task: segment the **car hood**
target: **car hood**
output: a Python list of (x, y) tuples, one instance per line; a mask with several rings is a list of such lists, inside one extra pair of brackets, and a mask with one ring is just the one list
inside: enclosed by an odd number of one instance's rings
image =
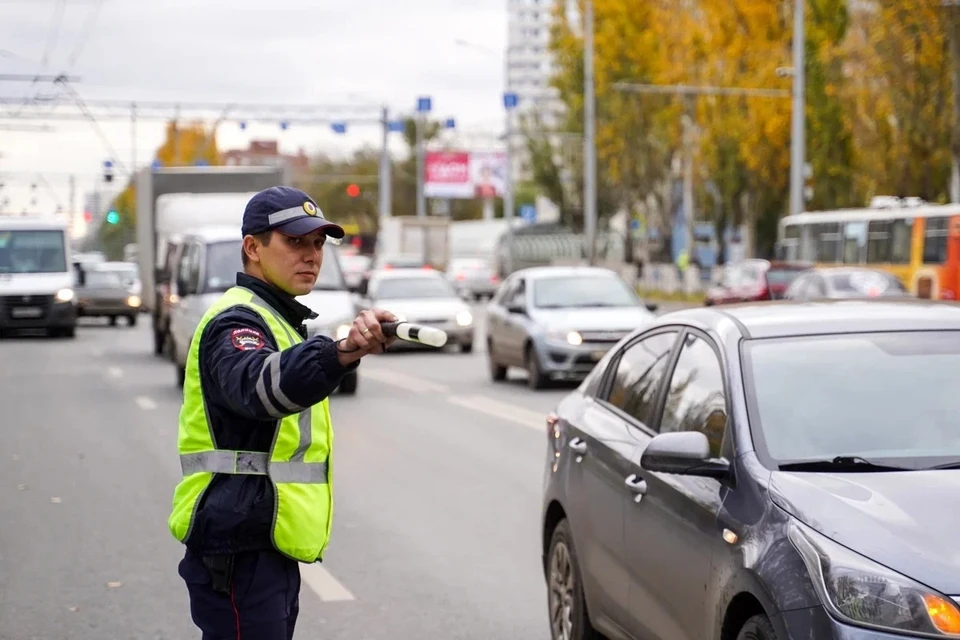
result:
[(306, 306), (318, 314), (318, 318), (306, 321), (307, 325), (328, 325), (332, 323), (350, 322), (357, 313), (353, 299), (347, 290), (314, 290), (307, 294), (296, 298), (297, 301)]
[(0, 274), (0, 295), (51, 295), (65, 288), (74, 288), (74, 279), (72, 274), (68, 272), (60, 272), (56, 273), (6, 273)]
[(463, 311), (469, 310), (468, 306), (461, 298), (445, 298), (439, 299), (432, 298), (428, 299), (376, 299), (375, 306), (387, 310), (410, 321), (417, 321), (446, 320)]
[(960, 595), (960, 548), (957, 544), (957, 532), (960, 527), (960, 509), (955, 508), (960, 489), (960, 470), (931, 471), (863, 473), (805, 473), (773, 472), (769, 490), (775, 504), (828, 538), (902, 574), (950, 596)]
[(566, 309), (535, 309), (532, 314), (532, 318), (539, 324), (551, 329), (573, 330), (580, 331), (617, 331), (628, 332), (653, 320), (656, 317), (643, 306), (614, 308), (606, 307)]

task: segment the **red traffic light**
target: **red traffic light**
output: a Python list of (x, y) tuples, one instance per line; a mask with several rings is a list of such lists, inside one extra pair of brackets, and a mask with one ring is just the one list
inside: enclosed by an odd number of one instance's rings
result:
[(85, 223), (90, 223), (92, 220), (92, 216), (91, 212), (87, 211), (85, 211), (83, 215)]
[(347, 195), (350, 197), (355, 197), (359, 196), (360, 192), (360, 187), (356, 184), (350, 184), (347, 188)]

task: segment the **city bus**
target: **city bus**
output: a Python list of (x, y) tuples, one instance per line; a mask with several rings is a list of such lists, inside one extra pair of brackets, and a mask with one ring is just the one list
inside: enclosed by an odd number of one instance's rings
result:
[(887, 207), (811, 212), (785, 217), (780, 221), (778, 236), (778, 255), (788, 262), (811, 262), (819, 266), (861, 265), (894, 274), (912, 294), (920, 298), (939, 300), (957, 300), (960, 296), (960, 205), (931, 205), (924, 203), (914, 206), (902, 203)]

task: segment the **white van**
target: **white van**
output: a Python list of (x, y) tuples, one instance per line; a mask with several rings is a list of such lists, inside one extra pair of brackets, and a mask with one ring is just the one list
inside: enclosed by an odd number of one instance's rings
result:
[(49, 335), (75, 337), (77, 321), (74, 289), (75, 276), (70, 255), (67, 223), (58, 219), (27, 217), (0, 217), (0, 336), (12, 331), (29, 330), (44, 330)]

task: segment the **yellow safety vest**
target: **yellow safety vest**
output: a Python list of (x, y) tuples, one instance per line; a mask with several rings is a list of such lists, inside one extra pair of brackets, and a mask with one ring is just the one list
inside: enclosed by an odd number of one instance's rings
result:
[[(279, 388), (281, 352), (304, 340), (279, 314), (250, 290), (242, 287), (232, 287), (205, 314), (195, 332), (187, 357), (183, 404), (179, 421), (178, 446), (183, 476), (174, 493), (172, 512), (168, 520), (168, 527), (177, 541), (186, 542), (192, 529), (196, 510), (215, 473), (267, 475), (274, 487), (275, 501), (271, 535), (274, 547), (287, 557), (309, 564), (320, 560), (329, 540), (333, 511), (330, 459), (333, 443), (333, 434), (327, 398), (314, 407), (300, 408), (290, 402)], [(261, 373), (256, 391), (267, 410), (278, 419), (270, 453), (225, 450), (217, 447), (209, 423), (199, 375), (199, 347), (200, 337), (207, 323), (220, 312), (237, 305), (244, 305), (253, 309), (263, 318), (278, 346), (278, 351), (267, 357), (263, 365), (265, 371), (269, 367), (273, 398), (286, 406), (283, 411), (274, 405), (266, 394), (265, 379)]]

